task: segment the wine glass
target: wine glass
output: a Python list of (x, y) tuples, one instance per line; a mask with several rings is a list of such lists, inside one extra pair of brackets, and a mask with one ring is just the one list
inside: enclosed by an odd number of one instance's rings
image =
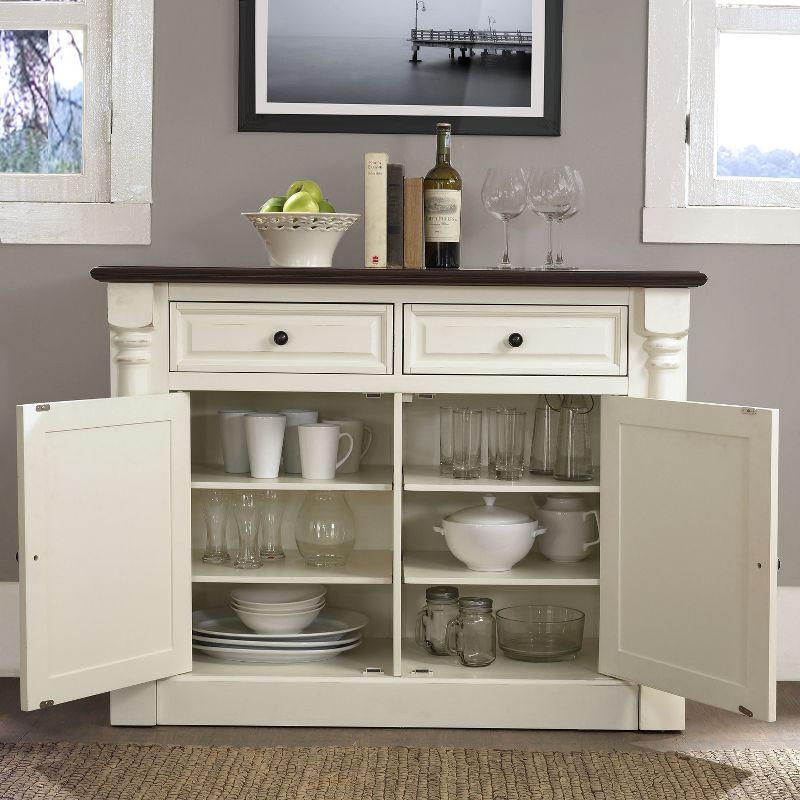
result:
[(554, 168), (533, 168), (528, 184), (528, 202), (533, 212), (544, 218), (548, 225), (548, 251), (542, 269), (578, 269), (565, 263), (560, 243), (555, 245), (556, 255), (554, 259), (554, 223), (560, 223), (576, 214), (582, 207), (585, 192), (583, 181), (579, 172), (572, 167), (566, 165)]
[(527, 185), (525, 173), (521, 168), (505, 169), (492, 168), (488, 170), (482, 190), (482, 201), (487, 211), (504, 222), (505, 248), (501, 263), (495, 268), (500, 269), (512, 269), (519, 268), (511, 264), (509, 257), (509, 221), (517, 217), (524, 212), (527, 206)]

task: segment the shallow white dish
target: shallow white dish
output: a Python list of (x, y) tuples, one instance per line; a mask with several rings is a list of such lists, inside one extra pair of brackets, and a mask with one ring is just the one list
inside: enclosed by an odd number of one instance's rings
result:
[(349, 633), (360, 630), (368, 624), (369, 620), (367, 616), (359, 612), (328, 607), (302, 632), (288, 635), (274, 634), (258, 634), (249, 629), (226, 607), (194, 611), (192, 617), (192, 632), (243, 641), (248, 640), (275, 640), (287, 639), (312, 641), (337, 636), (342, 637)]
[(280, 651), (273, 651), (244, 648), (220, 647), (213, 645), (205, 645), (193, 644), (193, 648), (212, 657), (224, 660), (251, 663), (265, 663), (278, 664), (311, 662), (326, 660), (353, 649), (360, 645), (360, 641), (340, 648), (315, 648)]
[[(278, 650), (304, 648), (308, 649), (311, 645), (308, 640), (274, 639), (257, 641), (251, 640), (232, 640), (228, 638), (218, 637), (195, 633), (192, 638), (193, 643), (218, 645), (238, 648), (243, 647), (248, 649), (271, 650)], [(361, 640), (361, 635), (357, 633), (335, 639), (317, 639), (313, 641), (313, 648), (340, 647)]]
[(327, 591), (326, 587), (321, 585), (262, 585), (238, 587), (230, 593), (231, 600), (241, 604), (257, 606), (266, 605), (273, 606), (277, 605), (286, 606), (307, 603), (313, 603), (326, 595)]
[(254, 607), (243, 605), (234, 601), (231, 602), (231, 608), (255, 614), (263, 614), (279, 616), (288, 616), (303, 613), (314, 610), (319, 610), (325, 606), (325, 600), (323, 599), (313, 604), (294, 609), (266, 606), (260, 606)]
[(250, 612), (234, 607), (233, 611), (247, 627), (259, 633), (270, 634), (286, 634), (299, 633), (310, 625), (322, 611), (323, 606), (314, 609), (291, 613), (274, 614), (256, 613)]

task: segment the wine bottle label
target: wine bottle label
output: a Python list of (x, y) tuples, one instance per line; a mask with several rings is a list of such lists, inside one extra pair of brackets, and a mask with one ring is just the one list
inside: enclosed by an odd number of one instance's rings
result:
[(461, 229), (461, 191), (449, 189), (427, 189), (425, 193), (425, 241), (430, 242), (459, 242)]

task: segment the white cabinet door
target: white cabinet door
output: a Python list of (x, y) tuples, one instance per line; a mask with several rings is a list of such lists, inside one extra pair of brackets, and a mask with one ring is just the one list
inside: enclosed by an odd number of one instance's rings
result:
[(191, 670), (190, 474), (189, 395), (171, 394), (18, 406), (21, 644), (21, 698), (24, 711), (182, 673)]
[(692, 403), (605, 396), (602, 409), (601, 508), (601, 618), (599, 666), (600, 672), (767, 721), (775, 720), (775, 667), (777, 568), (777, 411)]

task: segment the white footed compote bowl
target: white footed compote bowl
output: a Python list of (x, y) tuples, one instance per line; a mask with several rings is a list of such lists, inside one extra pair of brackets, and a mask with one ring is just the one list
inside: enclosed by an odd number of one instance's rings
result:
[(270, 258), (275, 266), (292, 267), (331, 267), (334, 253), (342, 237), (360, 218), (361, 214), (337, 213), (307, 213), (257, 212), (243, 214), (253, 225), (263, 240)]

